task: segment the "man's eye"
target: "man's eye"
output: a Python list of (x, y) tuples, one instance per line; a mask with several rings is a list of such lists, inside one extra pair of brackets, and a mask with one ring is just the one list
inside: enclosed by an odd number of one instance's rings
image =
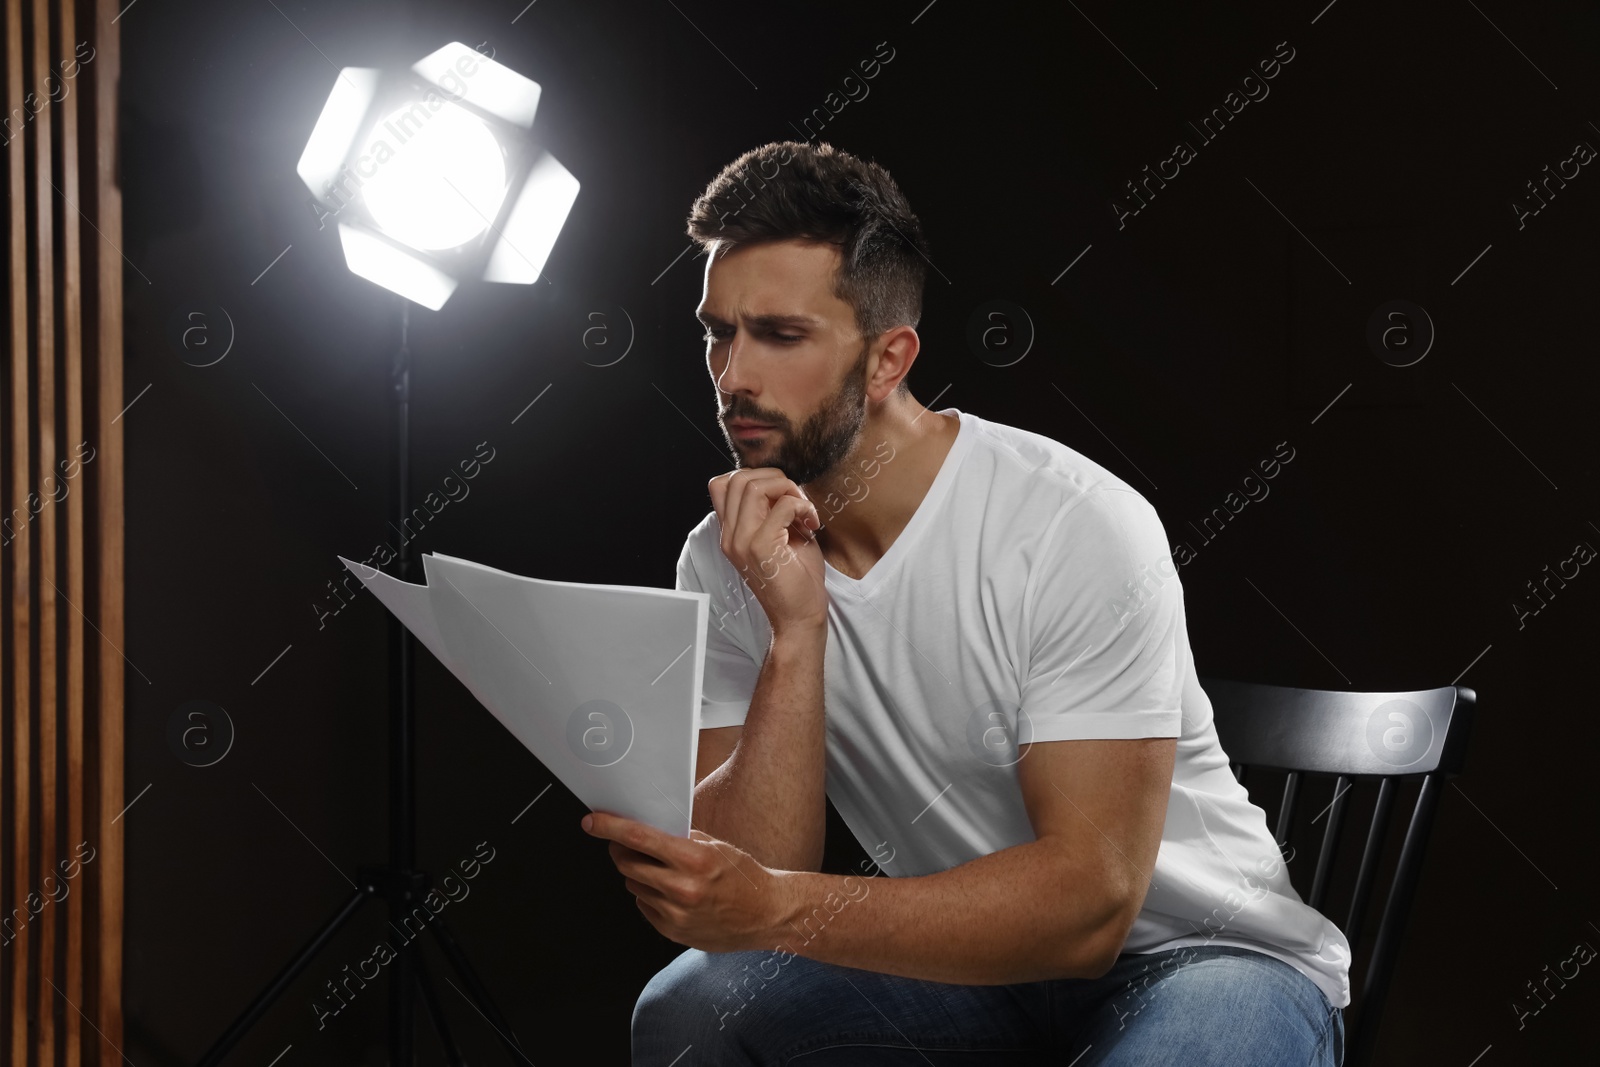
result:
[[(804, 339), (802, 335), (787, 334), (775, 332), (769, 335), (786, 344), (796, 343)], [(702, 340), (709, 342), (716, 342), (723, 339), (722, 332), (708, 330), (702, 335)]]

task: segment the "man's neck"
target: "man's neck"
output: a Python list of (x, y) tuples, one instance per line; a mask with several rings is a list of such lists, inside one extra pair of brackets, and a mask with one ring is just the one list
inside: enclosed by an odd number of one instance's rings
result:
[(959, 431), (959, 418), (940, 414), (912, 400), (887, 403), (877, 414), (869, 413), (855, 448), (835, 471), (803, 487), (817, 508), (826, 528), (817, 537), (825, 558), (838, 570), (857, 579), (866, 573), (887, 551), (912, 518), (937, 475)]

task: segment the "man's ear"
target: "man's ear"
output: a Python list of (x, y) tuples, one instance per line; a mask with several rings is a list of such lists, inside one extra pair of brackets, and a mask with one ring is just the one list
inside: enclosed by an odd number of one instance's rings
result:
[[(914, 328), (902, 324), (887, 331), (877, 340), (883, 344), (878, 361), (873, 373), (877, 380), (868, 382), (867, 391), (871, 394), (882, 388), (884, 399), (891, 394), (899, 381), (905, 378), (920, 351), (920, 339)], [(891, 376), (895, 379), (893, 383), (888, 383), (884, 379)]]

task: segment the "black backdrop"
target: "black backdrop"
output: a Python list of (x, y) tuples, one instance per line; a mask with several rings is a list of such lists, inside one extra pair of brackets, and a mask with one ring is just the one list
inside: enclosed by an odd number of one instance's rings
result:
[[(537, 130), (583, 188), (539, 285), (464, 287), (440, 313), (413, 312), (413, 494), (418, 500), (479, 450), (493, 455), (413, 546), (556, 580), (670, 586), (682, 538), (709, 508), (705, 480), (728, 467), (694, 321), (704, 260), (685, 253), (688, 204), (720, 166), (748, 147), (789, 136), (869, 56), (894, 54), (819, 136), (889, 167), (925, 223), (933, 249), (914, 395), (1053, 436), (1107, 465), (1145, 494), (1193, 557), (1180, 570), (1200, 672), (1327, 689), (1477, 688), (1481, 709), (1465, 775), (1446, 791), (1385, 1026), (1383, 1064), (1561, 1064), (1591, 1053), (1600, 979), (1584, 972), (1519, 1029), (1511, 1002), (1583, 940), (1599, 946), (1592, 755), (1600, 735), (1581, 666), (1593, 658), (1600, 582), (1587, 565), (1535, 614), (1525, 584), (1600, 538), (1594, 463), (1596, 229), (1600, 184), (1573, 146), (1599, 146), (1592, 4), (1304, 2), (1124, 9), (1111, 5), (648, 2), (248, 3), (142, 0), (124, 12), (123, 144), (128, 304), (128, 791), (128, 827), (126, 1056), (142, 1065), (191, 1063), (385, 850), (386, 612), (365, 593), (337, 613), (326, 584), (388, 539), (388, 358), (396, 337), (397, 299), (345, 271), (332, 229), (319, 230), (294, 166), (339, 66), (404, 64), (452, 39), (478, 47), (543, 85)], [(418, 649), (420, 861), (438, 873), (488, 843), (495, 855), (449, 918), (537, 1063), (625, 1063), (631, 1007), (642, 984), (679, 949), (647, 926), (600, 844), (579, 831), (581, 804), (554, 780), (430, 655)], [(383, 935), (379, 907), (349, 926), (230, 1059), (237, 1063), (382, 1063), (385, 992), (375, 983), (319, 1031), (311, 998)], [(196, 698), (224, 707), (238, 732), (226, 759), (201, 769), (178, 760), (166, 737), (173, 710)], [(1421, 362), (1393, 367), (1366, 340), (1373, 313), (1395, 299), (1423, 308), (1437, 336)], [(1033, 346), (1014, 364), (968, 344), (969, 329), (994, 299), (1025, 309)], [(1282, 441), (1296, 457), (1212, 542), (1192, 530)], [(1190, 129), (1266, 58), (1294, 55), (1210, 143)], [(441, 990), (471, 1062), (501, 1062), (488, 1025), (446, 986)], [(1135, 215), (1126, 184), (1157, 168), (1181, 139), (1196, 153)], [(1570, 176), (1538, 207), (1525, 186), (1548, 167)], [(1416, 310), (1400, 322), (1413, 344), (1416, 353), (1427, 328)]]

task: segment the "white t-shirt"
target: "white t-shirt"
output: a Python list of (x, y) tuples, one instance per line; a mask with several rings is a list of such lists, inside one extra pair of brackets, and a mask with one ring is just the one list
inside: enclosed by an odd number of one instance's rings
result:
[[(1336, 1008), (1349, 1005), (1349, 944), (1342, 931), (1298, 896), (1265, 819), (1233, 776), (1213, 725), (1211, 702), (1198, 683), (1187, 634), (1182, 591), (1161, 520), (1152, 506), (1123, 480), (1080, 453), (1047, 437), (948, 408), (960, 421), (959, 434), (915, 514), (887, 551), (859, 581), (824, 564), (830, 602), (824, 669), (827, 795), (857, 839), (891, 877), (930, 874), (1035, 838), (1017, 780), (1018, 743), (1073, 739), (1178, 738), (1171, 791), (1153, 879), (1123, 951), (1144, 952), (1207, 944), (1239, 946), (1280, 958), (1313, 979)], [(720, 523), (712, 510), (688, 536), (677, 566), (677, 589), (708, 593), (711, 619), (703, 677), (702, 729), (742, 724), (770, 641), (770, 627), (758, 599), (720, 549)], [(886, 445), (856, 473), (852, 497), (863, 500), (877, 479), (895, 478), (893, 451)]]

